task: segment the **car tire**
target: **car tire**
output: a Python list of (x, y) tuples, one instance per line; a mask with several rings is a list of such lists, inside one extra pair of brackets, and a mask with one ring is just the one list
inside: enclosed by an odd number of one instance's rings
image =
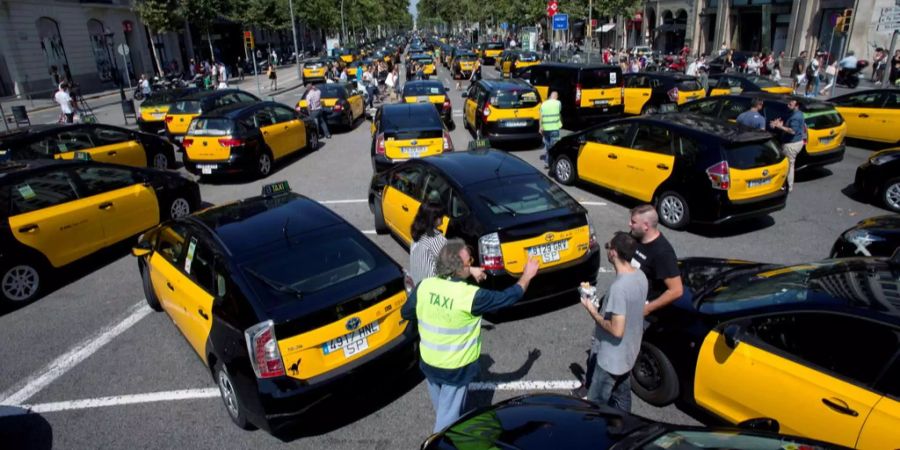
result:
[(171, 162), (167, 153), (163, 151), (157, 151), (150, 154), (148, 163), (148, 167), (161, 170), (165, 170), (171, 167)]
[(881, 191), (881, 200), (885, 207), (892, 211), (900, 213), (900, 178), (894, 178), (886, 181)]
[(569, 156), (565, 155), (561, 155), (554, 160), (551, 167), (551, 171), (553, 178), (563, 185), (573, 185), (577, 180), (577, 167)]
[(264, 149), (259, 152), (257, 158), (255, 168), (256, 175), (260, 178), (265, 178), (271, 173), (272, 167), (273, 162), (271, 154), (268, 149)]
[(678, 398), (679, 392), (679, 382), (677, 373), (668, 357), (658, 348), (650, 343), (644, 342), (631, 373), (632, 390), (642, 400), (652, 405), (660, 407), (670, 404)]
[(217, 363), (214, 370), (215, 380), (219, 389), (226, 411), (233, 422), (240, 428), (244, 430), (250, 430), (254, 428), (247, 419), (247, 415), (230, 375), (225, 367), (222, 363)]
[(382, 206), (382, 202), (380, 197), (376, 196), (374, 199), (374, 213), (373, 211), (374, 219), (374, 226), (376, 234), (383, 235), (388, 233), (388, 228), (385, 221)]
[(313, 132), (311, 133), (307, 133), (307, 147), (308, 151), (312, 152), (316, 151), (319, 147), (319, 138), (317, 132)]
[(665, 191), (657, 197), (656, 206), (660, 223), (672, 229), (679, 230), (685, 228), (690, 221), (690, 215), (688, 203), (684, 197), (676, 192), (672, 191)]
[(140, 270), (145, 299), (149, 307), (153, 310), (158, 312), (162, 311), (162, 308), (158, 298), (156, 295), (152, 285), (152, 282), (146, 262), (142, 262), (140, 265)]
[(168, 219), (176, 219), (184, 217), (188, 215), (192, 212), (192, 205), (188, 198), (178, 195), (177, 195), (169, 202), (165, 216)]
[(22, 258), (17, 258), (13, 261), (9, 261), (0, 265), (0, 304), (7, 306), (17, 306), (27, 304), (38, 298), (44, 290), (48, 266), (35, 257), (27, 256)]

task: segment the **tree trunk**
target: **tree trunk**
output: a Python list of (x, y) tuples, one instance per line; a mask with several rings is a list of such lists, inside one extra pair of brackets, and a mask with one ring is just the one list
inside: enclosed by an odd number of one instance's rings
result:
[(215, 58), (213, 46), (211, 36), (210, 37), (209, 29), (207, 27), (206, 34), (207, 38), (210, 52), (210, 60), (211, 62), (215, 62)]
[(147, 29), (150, 37), (150, 41), (151, 47), (156, 64), (156, 68), (160, 77), (165, 76), (163, 71), (161, 62), (157, 48), (155, 44), (155, 37), (156, 35), (148, 25)]

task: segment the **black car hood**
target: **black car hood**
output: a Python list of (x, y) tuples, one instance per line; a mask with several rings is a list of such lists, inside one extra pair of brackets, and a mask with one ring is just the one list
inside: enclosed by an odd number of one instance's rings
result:
[(677, 260), (681, 273), (683, 284), (695, 292), (704, 288), (712, 279), (722, 276), (729, 272), (740, 269), (753, 269), (766, 265), (765, 263), (753, 262), (744, 260), (702, 257), (690, 257)]
[(886, 233), (900, 233), (900, 213), (869, 218), (859, 222), (856, 226), (850, 229), (864, 229), (870, 232), (880, 231)]

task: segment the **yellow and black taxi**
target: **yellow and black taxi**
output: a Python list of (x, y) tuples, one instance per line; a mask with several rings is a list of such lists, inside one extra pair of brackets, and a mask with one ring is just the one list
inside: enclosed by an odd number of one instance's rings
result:
[(471, 75), (476, 63), (478, 56), (474, 53), (470, 51), (462, 51), (456, 53), (452, 58), (449, 64), (451, 73), (453, 79), (468, 79)]
[(371, 155), (374, 172), (378, 172), (408, 159), (435, 155), (455, 150), (450, 135), (438, 111), (428, 103), (401, 103), (384, 105), (376, 110), (371, 126), (372, 138)]
[(775, 94), (792, 95), (794, 90), (789, 86), (783, 86), (768, 78), (757, 75), (748, 74), (723, 73), (709, 76), (709, 96), (713, 96), (733, 94), (739, 94), (745, 92), (767, 92)]
[(449, 68), (452, 68), (452, 61), (460, 55), (465, 54), (469, 54), (474, 55), (473, 62), (478, 58), (478, 55), (473, 52), (470, 48), (462, 46), (455, 46), (457, 47), (452, 47), (450, 51), (445, 54), (440, 55), (444, 61), (444, 65)]
[(840, 234), (833, 244), (828, 258), (860, 257), (871, 256), (891, 257), (900, 250), (900, 214), (889, 214), (865, 219)]
[(175, 150), (170, 142), (157, 135), (104, 124), (47, 124), (20, 128), (0, 133), (0, 153), (7, 159), (73, 159), (77, 152), (83, 152), (96, 161), (139, 167), (151, 167), (159, 169), (175, 168)]
[(159, 134), (166, 130), (165, 118), (172, 103), (178, 99), (195, 93), (199, 91), (197, 88), (180, 88), (178, 89), (171, 89), (154, 91), (140, 103), (139, 112), (137, 119), (137, 123), (140, 130), (152, 134)]
[(291, 191), (286, 182), (263, 186), (263, 195), (209, 208), (184, 218), (167, 222), (143, 234), (133, 253), (137, 257), (146, 299), (152, 309), (166, 312), (216, 381), (227, 412), (235, 424), (246, 430), (255, 426), (275, 433), (331, 391), (348, 387), (359, 374), (376, 368), (398, 374), (414, 363), (413, 343), (415, 329), (399, 316), (407, 295), (402, 268), (357, 229), (321, 204)]
[(229, 105), (243, 103), (252, 103), (260, 101), (256, 96), (237, 89), (221, 89), (223, 90), (202, 91), (176, 100), (171, 106), (165, 117), (167, 130), (166, 135), (179, 146), (193, 119), (206, 112)]
[(333, 48), (331, 54), (331, 56), (338, 59), (344, 63), (344, 64), (348, 64), (356, 60), (359, 56), (359, 52), (357, 49), (345, 48)]
[(356, 77), (358, 70), (363, 70), (373, 64), (373, 59), (366, 57), (364, 58), (358, 59), (351, 63), (347, 64), (345, 71), (348, 77)]
[(542, 63), (540, 57), (536, 52), (528, 51), (516, 51), (508, 54), (500, 59), (500, 66), (501, 76), (504, 78), (516, 77), (520, 70), (535, 65)]
[(544, 62), (521, 70), (517, 76), (525, 80), (537, 89), (542, 100), (546, 100), (552, 90), (557, 92), (562, 106), (562, 119), (564, 128), (575, 129), (604, 120), (621, 117), (623, 112), (624, 96), (624, 80), (620, 67), (612, 65), (591, 65), (564, 63), (548, 63)]
[(879, 200), (882, 205), (895, 212), (900, 212), (900, 148), (893, 148), (880, 151), (873, 154), (857, 168), (854, 181), (854, 187), (856, 191), (873, 199)]
[(404, 103), (428, 103), (433, 104), (440, 114), (445, 124), (452, 129), (453, 125), (452, 111), (452, 107), (449, 96), (447, 94), (448, 89), (438, 80), (418, 80), (407, 82), (403, 87), (401, 98)]
[(691, 403), (733, 425), (750, 418), (765, 417), (777, 420), (783, 433), (808, 437), (851, 448), (874, 449), (896, 447), (900, 422), (900, 322), (896, 306), (900, 289), (900, 258), (848, 258), (786, 266), (706, 258), (689, 258), (679, 263), (686, 294), (673, 304), (651, 315), (650, 325), (644, 332), (641, 351), (632, 373), (633, 391), (651, 405), (664, 405), (678, 399)]
[(275, 164), (287, 157), (301, 151), (311, 152), (318, 148), (318, 136), (316, 126), (312, 120), (286, 105), (274, 102), (260, 102), (251, 104), (239, 104), (218, 109), (194, 119), (184, 139), (184, 163), (187, 170), (201, 176), (243, 172), (264, 178), (270, 174)]
[[(359, 120), (365, 117), (365, 103), (362, 92), (358, 90), (355, 83), (342, 82), (344, 83), (331, 83), (316, 85), (320, 92), (320, 98), (323, 115), (329, 126), (341, 126), (348, 129), (353, 127)], [(308, 103), (306, 99), (309, 89), (306, 89), (295, 107), (304, 114), (308, 114)]]
[(416, 69), (419, 67), (424, 78), (427, 79), (437, 73), (433, 56), (426, 53), (417, 53), (410, 56), (410, 58), (406, 65), (406, 76), (408, 80), (416, 78)]
[(662, 72), (654, 73), (646, 72), (624, 75), (624, 113), (630, 115), (649, 114), (673, 111), (675, 106), (690, 101), (706, 97), (706, 94), (697, 78), (678, 73)]
[(505, 48), (502, 42), (488, 42), (486, 43), (482, 43), (477, 46), (476, 52), (483, 60), (485, 64), (494, 64), (496, 58), (498, 58)]
[(594, 280), (600, 264), (599, 247), (591, 220), (585, 208), (556, 184), (528, 163), (506, 152), (490, 149), (448, 153), (408, 161), (373, 176), (368, 199), (373, 212), (376, 233), (390, 233), (407, 246), (411, 243), (411, 225), (421, 204), (428, 202), (439, 202), (447, 212), (440, 230), (449, 238), (462, 238), (473, 250), (473, 257), (489, 276), (480, 286), (492, 289), (503, 289), (513, 284), (530, 257), (538, 258), (541, 267), (521, 303), (572, 294), (580, 281)]
[(844, 140), (848, 127), (842, 116), (832, 104), (805, 97), (779, 95), (763, 92), (751, 92), (738, 95), (716, 96), (680, 105), (678, 111), (689, 112), (734, 122), (739, 114), (750, 109), (751, 101), (757, 98), (763, 101), (764, 106), (761, 112), (767, 123), (778, 118), (786, 121), (790, 114), (787, 104), (789, 100), (796, 100), (805, 118), (807, 137), (806, 144), (796, 160), (796, 169), (822, 166), (839, 162), (843, 159), (845, 148)]
[(874, 89), (836, 97), (829, 100), (836, 108), (846, 122), (847, 128), (847, 137), (896, 145), (900, 145), (900, 89)]
[(540, 98), (537, 90), (522, 80), (483, 79), (471, 84), (468, 90), (462, 94), (464, 99), (463, 116), (464, 125), (476, 138), (489, 140), (493, 142), (528, 141), (535, 142), (541, 140), (539, 125), (540, 119)]
[(787, 196), (786, 183), (788, 162), (769, 132), (754, 130), (699, 115), (669, 113), (617, 120), (564, 137), (550, 151), (551, 174), (559, 182), (568, 185), (584, 181), (656, 206), (661, 224), (676, 229), (684, 228), (691, 222), (715, 224), (767, 214), (784, 208)]
[(314, 58), (304, 62), (303, 67), (303, 81), (306, 83), (325, 83), (327, 72), (330, 61), (323, 58)]
[(507, 58), (511, 55), (520, 51), (522, 51), (518, 49), (505, 49), (495, 58), (493, 63), (494, 67), (498, 72), (502, 72), (502, 61)]
[(79, 159), (64, 161), (45, 160), (9, 161), (0, 164), (0, 290), (0, 304), (15, 305), (27, 303), (39, 297), (52, 282), (56, 270), (70, 265), (102, 249), (131, 238), (166, 219), (184, 216), (201, 207), (199, 186), (174, 172), (136, 168), (90, 161), (86, 154), (80, 154)]

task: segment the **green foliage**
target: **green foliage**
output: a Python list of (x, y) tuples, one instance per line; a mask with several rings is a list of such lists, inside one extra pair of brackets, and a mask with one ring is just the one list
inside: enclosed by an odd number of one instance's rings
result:
[(136, 11), (142, 22), (150, 28), (153, 33), (168, 32), (179, 30), (183, 25), (183, 19), (181, 15), (181, 5), (179, 0), (135, 0), (134, 5)]

